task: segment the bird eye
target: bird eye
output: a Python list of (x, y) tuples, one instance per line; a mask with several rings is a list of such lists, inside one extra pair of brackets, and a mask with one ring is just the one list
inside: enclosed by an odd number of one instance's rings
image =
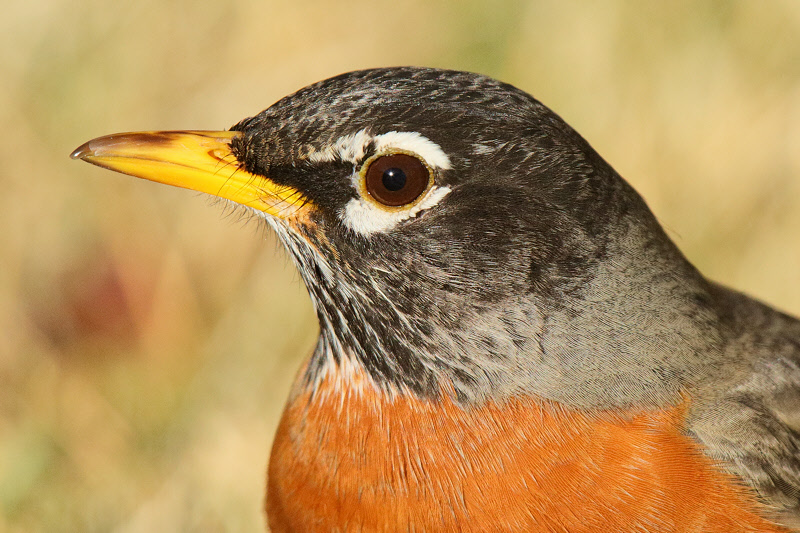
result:
[(420, 196), (428, 187), (431, 177), (429, 169), (425, 163), (415, 156), (401, 153), (380, 156), (369, 162), (365, 174), (365, 187), (367, 192), (377, 201), (386, 206), (395, 207), (410, 204)]

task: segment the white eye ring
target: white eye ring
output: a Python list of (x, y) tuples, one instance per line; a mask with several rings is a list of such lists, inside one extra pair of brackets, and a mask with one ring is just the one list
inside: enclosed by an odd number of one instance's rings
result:
[(379, 153), (392, 152), (405, 152), (416, 156), (426, 164), (429, 168), (446, 170), (451, 168), (451, 163), (449, 158), (439, 145), (417, 132), (404, 132), (392, 131), (374, 137), (372, 141), (375, 150)]

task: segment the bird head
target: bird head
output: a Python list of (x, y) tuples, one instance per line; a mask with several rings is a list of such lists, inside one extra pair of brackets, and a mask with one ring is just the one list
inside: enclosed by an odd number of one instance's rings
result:
[(623, 405), (672, 399), (700, 367), (711, 365), (717, 340), (716, 319), (702, 277), (685, 261), (632, 188), (565, 122), (525, 92), (482, 75), (461, 72), (407, 67), (352, 72), (308, 86), (226, 131), (149, 132), (113, 135), (87, 142), (72, 156), (123, 173), (215, 195), (241, 205), (267, 221), (293, 257), (314, 303), (320, 324), (320, 341), (306, 373), (309, 382), (344, 365), (357, 365), (379, 389), (406, 389), (424, 398), (451, 393), (460, 402), (476, 402), (529, 393), (575, 405)]

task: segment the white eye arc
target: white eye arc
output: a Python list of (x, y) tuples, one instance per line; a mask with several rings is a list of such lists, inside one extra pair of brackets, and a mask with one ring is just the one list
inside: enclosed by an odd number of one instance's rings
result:
[(376, 152), (380, 153), (393, 151), (404, 152), (415, 154), (431, 168), (446, 170), (451, 168), (450, 160), (440, 146), (417, 132), (401, 132), (393, 131), (387, 133), (375, 136), (373, 141)]
[(452, 190), (448, 187), (434, 185), (424, 194), (421, 199), (406, 209), (398, 210), (389, 210), (379, 206), (373, 201), (362, 198), (355, 198), (348, 201), (340, 215), (343, 223), (354, 231), (362, 235), (367, 236), (380, 232), (387, 232), (395, 227), (402, 221), (415, 217), (421, 212), (437, 205)]

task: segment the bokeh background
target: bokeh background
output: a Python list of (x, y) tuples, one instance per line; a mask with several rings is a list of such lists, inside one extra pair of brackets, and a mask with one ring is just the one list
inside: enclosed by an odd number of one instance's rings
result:
[(115, 131), (225, 128), (308, 83), (352, 69), (405, 63), (479, 71), (506, 80), (536, 95), (573, 125), (639, 190), (686, 254), (708, 275), (800, 315), (800, 2), (789, 0), (763, 2), (688, 0), (665, 2), (605, 1), (385, 1), (207, 2), (148, 0), (135, 2), (32, 0), (5, 3), (0, 21), (0, 513), (0, 532), (263, 531), (262, 500), (267, 454), (285, 396), (302, 357), (310, 351), (317, 331), (312, 309), (294, 268), (268, 232), (196, 194), (130, 178), (67, 159), (71, 150), (88, 139)]

